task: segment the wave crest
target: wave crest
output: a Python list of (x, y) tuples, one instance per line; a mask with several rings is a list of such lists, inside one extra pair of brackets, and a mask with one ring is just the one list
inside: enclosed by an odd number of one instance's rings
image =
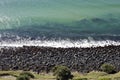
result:
[(88, 39), (73, 41), (68, 39), (66, 40), (27, 40), (13, 41), (4, 41), (0, 42), (1, 47), (18, 47), (29, 46), (33, 46), (48, 47), (53, 47), (57, 48), (62, 47), (62, 48), (77, 47), (84, 47), (82, 48), (91, 47), (97, 47), (101, 46), (102, 47), (112, 45), (116, 45), (114, 46), (120, 45), (120, 41), (114, 41), (110, 40), (102, 41), (86, 40)]

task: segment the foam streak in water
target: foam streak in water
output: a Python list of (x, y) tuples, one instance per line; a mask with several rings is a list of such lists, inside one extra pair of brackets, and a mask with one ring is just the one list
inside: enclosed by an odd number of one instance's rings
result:
[(83, 48), (88, 47), (100, 47), (98, 46), (104, 47), (102, 46), (116, 45), (114, 46), (120, 45), (120, 41), (113, 41), (109, 40), (103, 41), (98, 41), (90, 40), (92, 41), (88, 40), (81, 40), (77, 41), (65, 40), (56, 40), (58, 41), (52, 40), (43, 40), (45, 41), (39, 40), (23, 40), (19, 41), (14, 41), (8, 42), (10, 41), (6, 42), (4, 41), (0, 42), (1, 47), (15, 47), (30, 46), (36, 46), (51, 47), (56, 47), (56, 48), (60, 47), (64, 48), (75, 47), (85, 47)]

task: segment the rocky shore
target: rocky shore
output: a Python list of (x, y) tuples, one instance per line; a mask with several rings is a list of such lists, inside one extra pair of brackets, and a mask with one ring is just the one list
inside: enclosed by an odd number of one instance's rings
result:
[(120, 46), (107, 46), (103, 47), (87, 48), (61, 48), (43, 47), (38, 47), (30, 46), (32, 47), (25, 46), (24, 47), (10, 48), (1, 48), (0, 51), (0, 70), (31, 70), (35, 71), (39, 73), (39, 72), (44, 71), (49, 72), (53, 66), (54, 67), (56, 65), (63, 65), (68, 66), (71, 70), (75, 71), (84, 72), (88, 72), (94, 70), (99, 70), (100, 66), (105, 63), (109, 63), (114, 65), (115, 67), (116, 65), (116, 71), (120, 71)]

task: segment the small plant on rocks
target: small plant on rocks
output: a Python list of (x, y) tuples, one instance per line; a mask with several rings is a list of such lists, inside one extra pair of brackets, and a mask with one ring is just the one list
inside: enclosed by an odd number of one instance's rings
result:
[(109, 74), (111, 74), (115, 73), (115, 66), (114, 66), (110, 64), (104, 64), (101, 66), (101, 70)]
[(52, 71), (53, 71), (54, 75), (56, 76), (56, 80), (68, 80), (73, 78), (73, 76), (70, 71), (69, 68), (68, 68), (65, 66), (55, 66)]

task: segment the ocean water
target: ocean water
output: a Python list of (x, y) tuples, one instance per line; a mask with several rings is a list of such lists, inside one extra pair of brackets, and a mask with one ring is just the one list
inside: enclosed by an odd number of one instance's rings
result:
[(19, 46), (26, 45), (31, 46), (29, 45), (36, 46), (42, 46), (61, 47), (88, 47), (97, 46), (114, 45), (119, 44), (120, 40), (120, 0), (0, 0), (0, 42), (1, 46)]

